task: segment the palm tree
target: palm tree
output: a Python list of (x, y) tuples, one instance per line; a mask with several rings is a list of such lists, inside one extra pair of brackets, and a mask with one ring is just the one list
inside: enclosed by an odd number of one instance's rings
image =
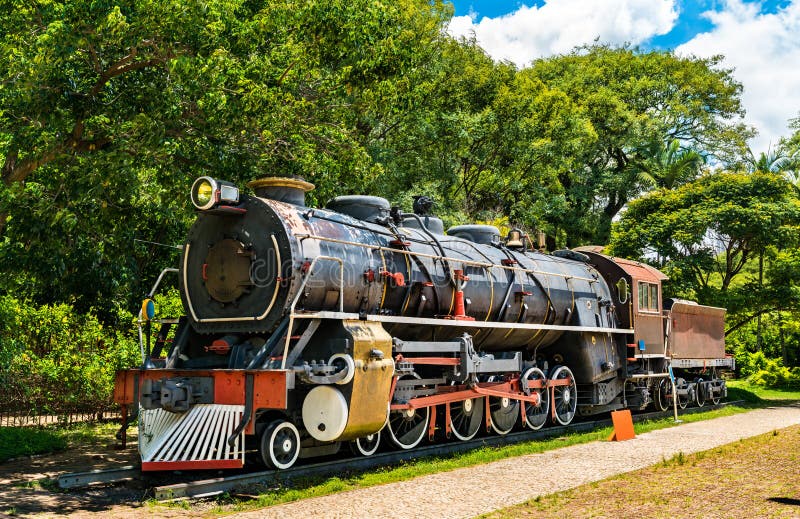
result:
[(693, 149), (683, 149), (679, 140), (674, 139), (667, 143), (655, 142), (639, 151), (639, 155), (644, 159), (638, 164), (641, 171), (640, 178), (645, 179), (654, 187), (672, 189), (695, 179), (699, 176), (702, 167), (705, 163), (705, 157)]
[(774, 149), (770, 145), (765, 152), (761, 152), (757, 158), (752, 150), (748, 148), (748, 155), (745, 160), (748, 170), (752, 172), (758, 171), (765, 172), (785, 172), (794, 166), (795, 160), (786, 152), (784, 148), (780, 146)]

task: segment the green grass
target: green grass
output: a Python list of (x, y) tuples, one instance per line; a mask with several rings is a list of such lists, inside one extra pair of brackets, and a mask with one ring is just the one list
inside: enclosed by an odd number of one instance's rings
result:
[[(800, 446), (800, 425), (778, 430), (692, 454), (680, 452), (651, 466), (548, 495), (538, 496), (526, 502), (479, 516), (483, 519), (562, 517), (764, 517), (797, 517), (796, 506), (791, 497), (796, 494), (796, 476), (799, 458), (795, 454)], [(789, 499), (790, 504), (784, 504), (779, 496)]]
[(731, 380), (727, 381), (728, 389), (728, 396), (727, 400), (731, 401), (736, 400), (745, 400), (751, 403), (785, 403), (800, 400), (800, 390), (796, 389), (767, 388), (750, 384), (745, 380)]
[[(418, 459), (404, 463), (398, 466), (379, 469), (364, 473), (347, 473), (334, 477), (309, 479), (301, 481), (294, 481), (291, 487), (280, 486), (276, 487), (254, 486), (249, 488), (249, 494), (258, 494), (257, 497), (244, 500), (235, 496), (227, 496), (219, 499), (217, 507), (211, 510), (211, 513), (220, 514), (256, 509), (297, 500), (327, 495), (344, 491), (411, 479), (416, 477), (455, 469), (483, 464), (512, 457), (543, 452), (563, 447), (595, 441), (605, 441), (613, 430), (610, 426), (593, 431), (555, 438), (499, 447), (486, 447), (448, 457)], [(708, 412), (684, 415), (680, 418), (685, 423), (698, 421), (737, 414), (749, 410), (751, 406), (731, 406)], [(639, 434), (676, 425), (671, 418), (635, 423), (635, 432)]]
[(18, 427), (0, 427), (0, 463), (18, 457), (59, 452), (76, 445), (82, 446), (103, 444), (111, 442), (119, 424), (112, 422), (102, 422), (98, 423), (85, 423), (66, 426)]
[(68, 447), (68, 442), (57, 430), (50, 428), (28, 427), (1, 427), (0, 432), (0, 462), (19, 457), (29, 455), (56, 452), (64, 450)]

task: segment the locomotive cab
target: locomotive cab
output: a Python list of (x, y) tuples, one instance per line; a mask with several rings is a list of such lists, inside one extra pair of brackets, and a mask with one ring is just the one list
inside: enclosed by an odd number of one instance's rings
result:
[(599, 271), (613, 291), (620, 327), (634, 330), (633, 336), (628, 338), (628, 344), (636, 344), (637, 350), (635, 354), (637, 358), (660, 357), (665, 356), (664, 341), (664, 321), (661, 310), (662, 306), (662, 282), (669, 278), (650, 265), (621, 258), (613, 258), (600, 253), (593, 247), (580, 247), (575, 249), (589, 256), (592, 263)]

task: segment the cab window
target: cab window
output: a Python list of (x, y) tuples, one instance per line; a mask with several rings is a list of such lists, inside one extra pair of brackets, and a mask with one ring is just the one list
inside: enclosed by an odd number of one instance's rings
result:
[(638, 306), (640, 311), (653, 312), (658, 312), (658, 285), (656, 284), (644, 282), (638, 282)]

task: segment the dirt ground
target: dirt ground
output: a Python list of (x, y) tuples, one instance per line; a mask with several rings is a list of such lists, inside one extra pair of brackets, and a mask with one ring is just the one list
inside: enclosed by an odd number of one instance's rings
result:
[(679, 455), (654, 466), (537, 499), (487, 515), (490, 519), (562, 517), (589, 518), (650, 517), (800, 518), (800, 426), (796, 426), (691, 455)]
[(121, 502), (137, 503), (141, 501), (145, 490), (133, 483), (115, 488), (107, 488), (76, 494), (58, 491), (54, 483), (58, 475), (68, 472), (78, 472), (96, 469), (106, 469), (135, 464), (137, 460), (136, 447), (136, 432), (134, 428), (129, 434), (128, 449), (118, 451), (112, 443), (85, 446), (79, 449), (73, 448), (60, 453), (21, 458), (0, 464), (0, 514), (16, 515), (42, 514), (51, 516), (69, 514), (80, 511), (108, 511)]

